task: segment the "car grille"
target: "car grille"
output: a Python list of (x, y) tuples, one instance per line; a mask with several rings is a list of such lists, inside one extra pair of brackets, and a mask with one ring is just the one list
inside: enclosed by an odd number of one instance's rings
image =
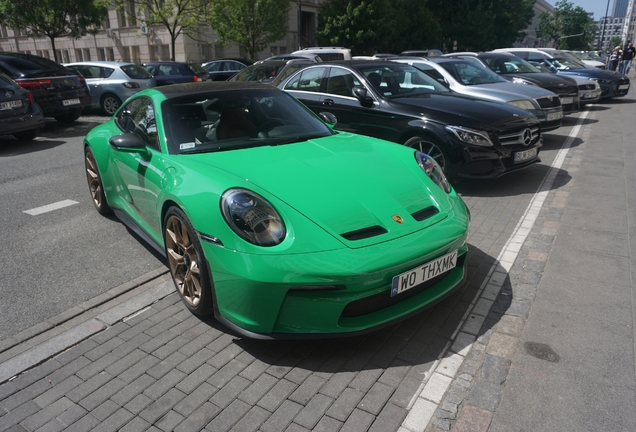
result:
[(536, 100), (541, 108), (544, 109), (551, 108), (555, 108), (561, 106), (561, 102), (559, 97), (555, 96), (545, 96), (547, 97), (537, 98)]
[[(523, 148), (536, 143), (540, 136), (540, 129), (538, 125), (527, 128), (520, 129), (513, 132), (507, 131), (498, 136), (499, 140), (502, 145), (511, 148), (515, 147), (518, 148)], [(525, 136), (524, 136), (526, 129), (529, 129), (531, 134), (531, 138), (529, 143), (524, 141)]]
[(577, 94), (577, 88), (574, 84), (570, 86), (563, 86), (545, 87), (546, 89), (555, 93), (560, 96), (573, 96)]
[[(448, 276), (452, 269), (435, 277), (398, 295), (390, 297), (390, 289), (377, 294), (354, 301), (348, 304), (343, 310), (341, 314), (341, 318), (350, 318), (364, 315), (378, 311), (408, 299), (430, 288), (438, 283)], [(455, 268), (463, 267), (466, 256), (465, 252), (457, 258), (457, 264)]]
[(589, 83), (591, 84), (583, 84), (578, 86), (578, 89), (582, 91), (586, 91), (593, 90), (597, 87), (596, 86), (594, 83)]

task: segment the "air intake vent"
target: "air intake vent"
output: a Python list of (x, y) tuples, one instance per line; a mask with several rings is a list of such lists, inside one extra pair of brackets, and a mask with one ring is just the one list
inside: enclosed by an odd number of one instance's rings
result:
[(356, 240), (360, 240), (376, 236), (387, 233), (387, 230), (380, 226), (374, 226), (341, 234), (341, 236), (348, 240), (354, 241)]
[(413, 218), (418, 221), (422, 221), (435, 215), (440, 212), (439, 211), (436, 207), (432, 206), (425, 208), (414, 213), (412, 215)]

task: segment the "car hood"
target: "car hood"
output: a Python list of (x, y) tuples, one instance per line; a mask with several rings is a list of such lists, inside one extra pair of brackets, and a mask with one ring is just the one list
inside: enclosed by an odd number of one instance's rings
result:
[(411, 97), (391, 98), (388, 103), (396, 109), (409, 111), (428, 120), (438, 121), (445, 124), (463, 126), (485, 130), (491, 130), (504, 123), (518, 120), (522, 118), (531, 118), (538, 122), (535, 116), (527, 111), (506, 104), (458, 95), (457, 93), (449, 92)]
[(595, 69), (589, 68), (591, 69), (574, 69), (557, 72), (562, 73), (568, 75), (575, 75), (594, 78), (598, 79), (602, 79), (615, 81), (620, 79), (624, 76), (618, 72), (614, 71)]
[(519, 100), (535, 99), (548, 96), (554, 96), (554, 93), (539, 87), (530, 86), (508, 82), (493, 83), (465, 86), (466, 91), (472, 95), (478, 97), (482, 97), (503, 102)]
[[(428, 227), (444, 219), (459, 200), (455, 193), (446, 194), (425, 175), (415, 160), (413, 150), (377, 139), (346, 133), (340, 133), (331, 137), (320, 138), (298, 143), (184, 156), (190, 163), (203, 164), (202, 170), (219, 170), (229, 172), (234, 179), (228, 187), (240, 187), (249, 189), (261, 194), (273, 204), (283, 215), (293, 209), (350, 247), (361, 247), (403, 236)], [(363, 240), (349, 241), (342, 234), (372, 228), (387, 232)], [(418, 222), (410, 215), (432, 207), (432, 216)], [(403, 223), (395, 222), (395, 214), (402, 218)]]
[(541, 86), (546, 87), (557, 87), (561, 84), (570, 85), (575, 85), (568, 79), (573, 77), (560, 76), (556, 74), (546, 73), (511, 73), (509, 74), (501, 75), (505, 78), (510, 80), (515, 77), (520, 78)]

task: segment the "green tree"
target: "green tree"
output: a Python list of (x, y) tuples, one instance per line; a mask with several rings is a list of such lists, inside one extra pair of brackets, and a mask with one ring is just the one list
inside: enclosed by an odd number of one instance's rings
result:
[(59, 61), (55, 43), (55, 38), (66, 37), (77, 39), (94, 31), (96, 26), (101, 25), (108, 12), (108, 0), (0, 0), (0, 23), (13, 28), (24, 29), (29, 37), (49, 37), (54, 54), (55, 60)]
[(114, 0), (117, 9), (124, 12), (127, 18), (129, 26), (144, 26), (150, 29), (156, 26), (165, 26), (171, 38), (171, 60), (175, 61), (175, 44), (178, 37), (182, 34), (195, 38), (199, 31), (199, 27), (205, 20), (208, 4), (208, 0)]
[(235, 42), (245, 47), (249, 54), (250, 58), (254, 58), (257, 53), (263, 50), (271, 43), (283, 39), (288, 33), (288, 20), (290, 4), (290, 0), (214, 0), (212, 4), (210, 14), (208, 18), (208, 24), (214, 29), (218, 36), (218, 42), (224, 44)]
[(596, 29), (596, 25), (594, 21), (582, 7), (576, 6), (566, 0), (561, 0), (555, 4), (554, 13), (544, 12), (539, 16), (539, 21), (537, 25), (537, 36), (549, 42), (554, 40), (560, 49), (583, 50), (589, 49)]

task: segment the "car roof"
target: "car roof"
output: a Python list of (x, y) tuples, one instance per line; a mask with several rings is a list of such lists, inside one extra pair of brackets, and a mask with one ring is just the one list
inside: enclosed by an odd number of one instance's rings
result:
[(79, 61), (81, 62), (76, 62), (64, 63), (65, 66), (74, 65), (85, 65), (104, 66), (108, 66), (119, 67), (129, 65), (135, 65), (135, 63), (129, 62), (104, 61)]

